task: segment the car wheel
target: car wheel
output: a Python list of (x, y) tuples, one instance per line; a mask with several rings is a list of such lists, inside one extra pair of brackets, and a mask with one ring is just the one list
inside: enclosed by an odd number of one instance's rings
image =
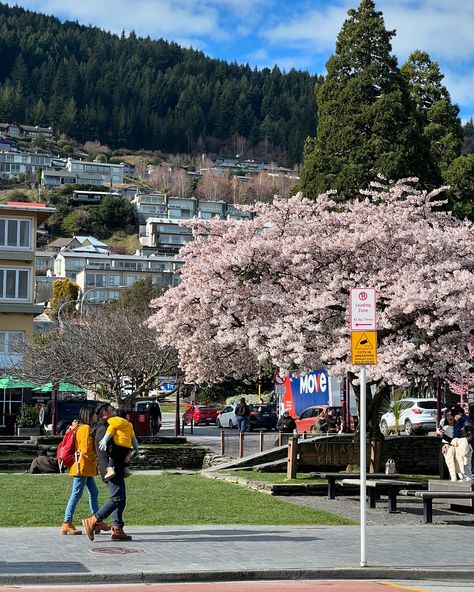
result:
[(232, 429), (234, 428), (234, 426), (231, 418), (229, 421), (229, 428)]
[(50, 406), (49, 408), (45, 407), (41, 407), (39, 411), (39, 416), (38, 418), (40, 425), (43, 425), (51, 423), (51, 419)]
[(222, 427), (219, 419), (217, 419), (215, 423), (216, 423), (216, 425), (220, 430)]
[(413, 435), (414, 433), (413, 425), (409, 419), (407, 419), (404, 424), (405, 430), (406, 435)]
[(387, 422), (384, 420), (383, 419), (380, 423), (380, 430), (383, 435), (386, 436), (390, 433)]

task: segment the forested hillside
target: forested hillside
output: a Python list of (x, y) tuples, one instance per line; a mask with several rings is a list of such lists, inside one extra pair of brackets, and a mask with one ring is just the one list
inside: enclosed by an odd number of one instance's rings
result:
[(87, 27), (0, 3), (0, 121), (17, 121), (52, 127), (81, 141), (97, 139), (114, 147), (157, 149), (167, 152), (225, 151), (249, 145), (254, 151), (286, 156), (288, 163), (301, 162), (304, 139), (315, 132), (314, 87), (319, 79), (304, 72), (291, 71), (285, 75), (278, 68), (260, 70), (208, 58), (201, 52), (183, 48), (167, 41), (113, 35), (94, 27)]

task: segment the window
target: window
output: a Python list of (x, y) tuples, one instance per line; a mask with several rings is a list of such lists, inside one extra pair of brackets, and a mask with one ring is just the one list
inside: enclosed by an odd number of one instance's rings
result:
[(31, 220), (27, 219), (16, 219), (0, 218), (0, 248), (4, 247), (27, 248), (25, 249), (31, 248)]
[(22, 269), (4, 268), (0, 270), (0, 300), (29, 300), (29, 287), (30, 271), (27, 269)]
[(24, 348), (26, 340), (26, 334), (22, 331), (0, 331), (0, 363), (4, 369), (14, 366), (20, 366), (23, 364), (24, 352)]
[(121, 284), (121, 276), (119, 275), (110, 275), (109, 278), (109, 286), (120, 286)]
[(105, 274), (95, 274), (87, 273), (86, 276), (86, 286), (106, 287), (106, 278)]

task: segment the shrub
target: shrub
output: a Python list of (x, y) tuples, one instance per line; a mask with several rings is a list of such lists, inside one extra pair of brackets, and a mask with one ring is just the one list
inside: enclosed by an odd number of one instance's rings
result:
[(17, 427), (31, 428), (39, 426), (39, 412), (37, 408), (33, 406), (24, 405), (21, 410), (16, 419), (16, 423)]

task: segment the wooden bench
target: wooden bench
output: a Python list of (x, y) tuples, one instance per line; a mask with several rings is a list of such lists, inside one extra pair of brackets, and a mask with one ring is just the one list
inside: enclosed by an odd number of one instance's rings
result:
[[(332, 500), (336, 499), (336, 481), (348, 478), (360, 479), (360, 473), (340, 472), (316, 472), (314, 473), (310, 473), (310, 477), (327, 480), (328, 484), (328, 499)], [(384, 473), (369, 473), (365, 476), (367, 480), (377, 479), (382, 480), (389, 479), (394, 480), (398, 479), (398, 475), (394, 474), (388, 475)]]
[(425, 524), (432, 523), (433, 511), (432, 507), (434, 499), (448, 500), (465, 499), (474, 499), (474, 491), (424, 491), (408, 490), (404, 489), (399, 491), (400, 495), (422, 499), (423, 503), (423, 521)]
[[(402, 481), (394, 479), (368, 479), (366, 482), (366, 486), (369, 503), (369, 507), (373, 509), (376, 508), (377, 499), (381, 493), (388, 494), (388, 509), (390, 513), (398, 513), (397, 502), (397, 496), (402, 488), (410, 487), (414, 488), (418, 487), (422, 488), (426, 488), (426, 484), (424, 483), (409, 481)], [(360, 485), (361, 481), (360, 479), (345, 479), (341, 481), (343, 486), (349, 486)]]

